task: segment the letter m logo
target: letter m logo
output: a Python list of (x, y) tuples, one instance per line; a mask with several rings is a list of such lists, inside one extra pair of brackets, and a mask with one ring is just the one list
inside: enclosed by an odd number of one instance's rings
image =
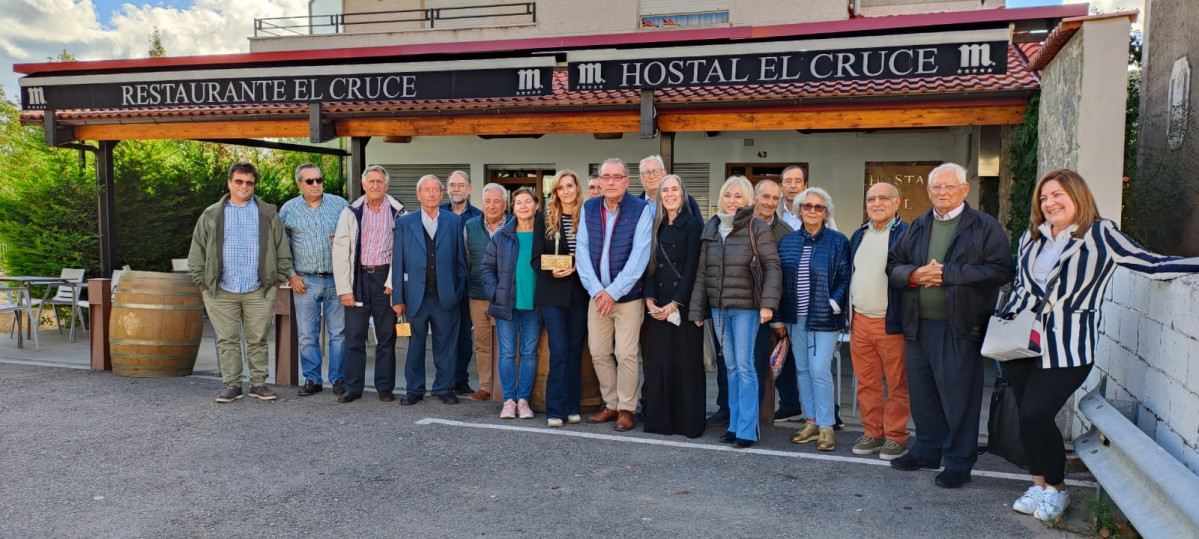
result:
[(597, 85), (605, 83), (601, 73), (601, 64), (597, 62), (580, 64), (577, 66), (578, 72), (578, 81), (579, 85)]
[(518, 71), (518, 94), (523, 95), (527, 95), (538, 94), (543, 87), (540, 78), (541, 69), (532, 68), (530, 69), (522, 69)]
[(959, 48), (960, 54), (960, 68), (986, 68), (995, 64), (991, 60), (991, 53), (990, 44), (981, 44), (963, 45)]
[(31, 108), (44, 109), (47, 105), (45, 97), (44, 88), (42, 87), (31, 87), (27, 89), (27, 100), (25, 104), (27, 108)]

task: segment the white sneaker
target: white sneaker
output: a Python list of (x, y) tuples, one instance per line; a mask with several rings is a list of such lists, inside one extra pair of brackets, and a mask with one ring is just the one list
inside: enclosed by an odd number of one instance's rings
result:
[(1067, 490), (1059, 491), (1051, 487), (1045, 487), (1044, 493), (1033, 514), (1034, 518), (1046, 522), (1053, 522), (1062, 516), (1069, 504), (1069, 496)]
[(581, 423), (582, 419), (580, 414), (568, 414), (566, 422), (572, 424), (576, 424)]
[(1042, 499), (1045, 489), (1037, 485), (1033, 485), (1028, 488), (1025, 493), (1012, 504), (1012, 508), (1016, 511), (1025, 514), (1033, 514)]
[(548, 418), (547, 423), (548, 427), (555, 428), (561, 428), (563, 425), (563, 420), (559, 418)]
[(500, 416), (501, 419), (514, 419), (516, 416), (516, 409), (517, 405), (515, 401), (511, 400), (508, 400), (504, 402), (502, 410)]

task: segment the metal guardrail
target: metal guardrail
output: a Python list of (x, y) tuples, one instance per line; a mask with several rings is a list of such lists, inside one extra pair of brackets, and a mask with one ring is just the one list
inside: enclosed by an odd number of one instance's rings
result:
[(1152, 440), (1102, 396), (1107, 383), (1106, 376), (1096, 389), (1087, 394), (1079, 403), (1079, 409), (1092, 424), (1092, 429), (1075, 441), (1075, 451), (1139, 533), (1148, 538), (1168, 538), (1195, 537), (1199, 532), (1199, 477)]
[(536, 2), (531, 2), (402, 10), (282, 17), (254, 18), (254, 37), (282, 37), (330, 34), (352, 33), (355, 27), (413, 23), (428, 23), (428, 27), (419, 29), (435, 29), (438, 21), (446, 21), (471, 19), (528, 17), (529, 22), (536, 23)]

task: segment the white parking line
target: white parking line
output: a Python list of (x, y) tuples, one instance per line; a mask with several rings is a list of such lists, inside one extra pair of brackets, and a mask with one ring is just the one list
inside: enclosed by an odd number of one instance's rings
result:
[[(872, 459), (834, 455), (807, 453), (758, 448), (736, 449), (730, 446), (662, 439), (592, 433), (569, 430), (467, 422), (435, 418), (425, 418), (415, 422), (419, 425), (436, 425), (521, 432), (639, 444), (725, 452), (753, 454), (771, 456), (840, 462), (876, 466), (890, 466), (889, 462), (878, 459)], [(978, 477), (987, 477), (1023, 481), (1028, 481), (1030, 476), (1023, 474), (978, 470), (972, 470), (971, 475)], [(1083, 481), (1067, 479), (1066, 483), (1071, 486), (1088, 488), (1098, 486), (1094, 481)]]

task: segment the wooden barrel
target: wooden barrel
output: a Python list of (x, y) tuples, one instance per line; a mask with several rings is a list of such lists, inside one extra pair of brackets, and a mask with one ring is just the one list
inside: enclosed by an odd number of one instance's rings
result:
[(109, 340), (114, 374), (129, 377), (158, 377), (187, 376), (192, 373), (203, 336), (203, 321), (204, 305), (200, 290), (187, 274), (128, 271), (123, 273), (115, 293), (109, 327)]
[[(581, 376), (582, 380), (581, 391), (581, 412), (597, 412), (602, 404), (598, 381), (587, 343), (585, 341), (582, 353)], [(536, 376), (530, 399), (530, 406), (535, 412), (542, 413), (546, 412), (546, 385), (548, 377), (550, 352), (549, 351), (547, 333), (543, 330), (541, 335), (538, 354), (539, 358)]]

